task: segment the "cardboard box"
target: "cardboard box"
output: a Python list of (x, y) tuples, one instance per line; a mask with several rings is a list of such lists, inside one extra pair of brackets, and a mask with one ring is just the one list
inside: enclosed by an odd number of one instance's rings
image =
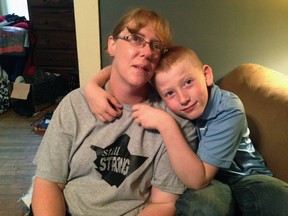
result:
[(21, 116), (26, 117), (31, 117), (35, 113), (49, 106), (54, 103), (59, 96), (63, 96), (67, 93), (67, 89), (65, 89), (65, 82), (61, 76), (54, 80), (50, 80), (40, 83), (35, 84), (19, 83), (12, 83), (11, 88), (11, 94), (9, 98), (14, 99), (13, 106), (15, 112)]
[(12, 92), (10, 97), (12, 98), (24, 100), (27, 100), (31, 85), (30, 84), (22, 83), (12, 83)]
[(36, 86), (38, 85), (23, 83), (12, 83), (11, 88), (11, 93), (10, 98), (15, 100), (11, 102), (15, 112), (21, 116), (26, 117), (30, 117), (35, 113), (40, 111), (49, 106), (54, 102), (55, 98), (56, 97), (52, 97), (48, 98), (43, 95), (43, 97), (36, 92), (39, 88), (51, 88), (51, 87), (43, 85), (43, 87), (40, 85)]

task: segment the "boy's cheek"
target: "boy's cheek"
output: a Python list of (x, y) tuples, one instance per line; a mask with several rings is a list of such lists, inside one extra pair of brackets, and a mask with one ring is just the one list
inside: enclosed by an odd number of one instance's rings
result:
[(174, 113), (178, 115), (182, 114), (181, 113), (180, 110), (179, 110), (177, 105), (171, 101), (166, 101), (164, 100), (168, 108)]

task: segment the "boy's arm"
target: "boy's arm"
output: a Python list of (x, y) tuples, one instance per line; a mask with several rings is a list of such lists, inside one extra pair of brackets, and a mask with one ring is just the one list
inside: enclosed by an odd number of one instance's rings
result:
[(153, 186), (152, 186), (151, 190), (151, 194), (149, 204), (140, 212), (138, 216), (172, 216), (176, 215), (176, 212), (175, 203), (179, 196), (178, 195), (162, 191)]
[(96, 115), (100, 121), (104, 122), (111, 121), (120, 116), (122, 113), (121, 108), (122, 110), (122, 105), (109, 93), (102, 88), (108, 81), (110, 77), (111, 66), (107, 66), (98, 73), (88, 81), (84, 88), (84, 92), (89, 106), (92, 113)]
[(43, 179), (36, 177), (34, 182), (34, 186), (32, 199), (32, 203), (33, 215), (38, 216), (36, 215), (59, 216), (65, 216), (66, 212), (66, 207), (64, 198), (63, 191), (65, 184), (56, 183), (47, 181)]
[(157, 129), (160, 133), (165, 143), (171, 164), (174, 170), (177, 175), (186, 186), (193, 189), (199, 189), (204, 187), (209, 184), (214, 177), (218, 170), (218, 168), (203, 162), (200, 159), (197, 155), (191, 148), (184, 137), (177, 123), (170, 114), (164, 111), (165, 110), (156, 109), (150, 106), (143, 104), (138, 104), (133, 106), (133, 115), (135, 122), (139, 124), (143, 127), (147, 129)]

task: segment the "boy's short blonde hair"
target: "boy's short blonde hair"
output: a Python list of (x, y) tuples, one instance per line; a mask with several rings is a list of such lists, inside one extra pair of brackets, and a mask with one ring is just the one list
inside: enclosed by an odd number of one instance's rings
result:
[(201, 68), (203, 67), (203, 63), (202, 62), (199, 58), (197, 54), (191, 49), (182, 46), (176, 45), (175, 45), (168, 48), (168, 52), (163, 55), (162, 56), (158, 65), (156, 69), (155, 74), (165, 72), (169, 70), (167, 69), (170, 69), (172, 65), (180, 60), (182, 60), (184, 56), (188, 56), (191, 60), (192, 65), (197, 68)]
[[(154, 11), (148, 9), (142, 8), (134, 8), (136, 9), (132, 9), (125, 14), (120, 20), (117, 25), (116, 25), (112, 34), (113, 38), (117, 38), (122, 31), (123, 31), (126, 27), (131, 34), (133, 34), (139, 32), (140, 30), (148, 24), (153, 23), (155, 26), (155, 33), (159, 38), (164, 46), (170, 46), (172, 42), (172, 34), (169, 23), (161, 16), (157, 13)], [(130, 21), (132, 21), (136, 24), (132, 26), (127, 26)]]

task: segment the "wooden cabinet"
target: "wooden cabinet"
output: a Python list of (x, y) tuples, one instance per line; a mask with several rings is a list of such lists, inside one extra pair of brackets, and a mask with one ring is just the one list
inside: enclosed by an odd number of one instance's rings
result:
[(36, 38), (34, 53), (34, 63), (44, 71), (61, 74), (66, 79), (70, 81), (76, 78), (70, 76), (78, 76), (78, 64), (76, 40), (75, 25), (74, 13), (73, 0), (28, 0), (28, 5), (31, 27), (32, 31)]

